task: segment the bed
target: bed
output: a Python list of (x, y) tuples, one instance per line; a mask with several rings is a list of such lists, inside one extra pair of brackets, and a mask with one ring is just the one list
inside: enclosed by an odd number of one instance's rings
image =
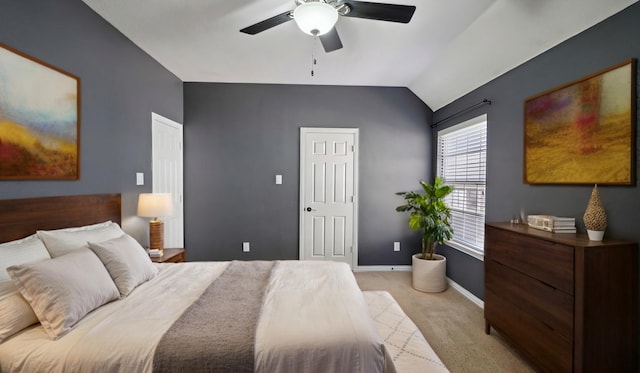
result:
[[(190, 262), (177, 264), (152, 264), (138, 243), (120, 230), (120, 195), (112, 194), (0, 200), (0, 263), (8, 267), (9, 277), (0, 275), (0, 313), (17, 315), (15, 325), (0, 325), (0, 371), (5, 372), (133, 372), (219, 371), (250, 372), (443, 372), (447, 370), (414, 325), (387, 292), (360, 292), (348, 265), (330, 262), (275, 261)], [(32, 314), (18, 314), (30, 305)]]

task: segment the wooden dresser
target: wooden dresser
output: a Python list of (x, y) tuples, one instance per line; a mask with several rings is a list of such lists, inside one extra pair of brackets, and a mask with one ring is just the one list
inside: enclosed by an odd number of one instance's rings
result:
[(540, 371), (557, 372), (638, 372), (638, 245), (632, 242), (606, 239), (601, 242), (590, 241), (585, 234), (556, 234), (530, 228), (525, 224), (487, 223), (485, 234), (485, 291), (484, 298), (485, 330), (488, 335), (492, 327), (527, 357)]

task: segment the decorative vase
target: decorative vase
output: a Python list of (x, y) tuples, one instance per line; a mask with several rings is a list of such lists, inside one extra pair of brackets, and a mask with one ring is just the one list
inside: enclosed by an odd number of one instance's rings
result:
[(421, 259), (422, 254), (416, 254), (412, 256), (412, 285), (414, 289), (424, 292), (442, 292), (447, 288), (446, 273), (446, 257), (436, 254), (433, 255), (435, 259), (429, 260)]
[(602, 241), (603, 237), (605, 232), (602, 230), (603, 231), (597, 230), (587, 230), (587, 233), (590, 240), (595, 241)]
[(586, 229), (590, 240), (597, 241), (601, 241), (603, 237), (607, 224), (607, 220), (605, 211), (601, 201), (597, 185), (595, 185), (593, 189), (586, 209), (583, 218)]

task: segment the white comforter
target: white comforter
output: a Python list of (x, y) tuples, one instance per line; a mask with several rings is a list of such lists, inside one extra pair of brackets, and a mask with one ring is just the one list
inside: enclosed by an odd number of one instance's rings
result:
[[(348, 266), (339, 263), (284, 261), (277, 264), (268, 286), (256, 334), (256, 372), (369, 372), (395, 371), (369, 313), (367, 306)], [(50, 340), (40, 325), (34, 326), (0, 344), (0, 372), (151, 372), (155, 348), (164, 333), (182, 313), (230, 263), (226, 262), (190, 262), (188, 263), (159, 265), (160, 271), (155, 278), (134, 290), (128, 297), (103, 306), (86, 316), (73, 331), (56, 341)]]

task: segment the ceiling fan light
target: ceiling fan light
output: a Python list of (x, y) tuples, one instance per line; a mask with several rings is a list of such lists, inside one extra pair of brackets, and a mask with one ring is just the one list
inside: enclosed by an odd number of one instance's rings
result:
[(338, 18), (338, 11), (332, 6), (323, 2), (308, 2), (300, 5), (293, 11), (293, 17), (299, 28), (304, 32), (310, 35), (322, 35), (330, 31), (334, 26)]

